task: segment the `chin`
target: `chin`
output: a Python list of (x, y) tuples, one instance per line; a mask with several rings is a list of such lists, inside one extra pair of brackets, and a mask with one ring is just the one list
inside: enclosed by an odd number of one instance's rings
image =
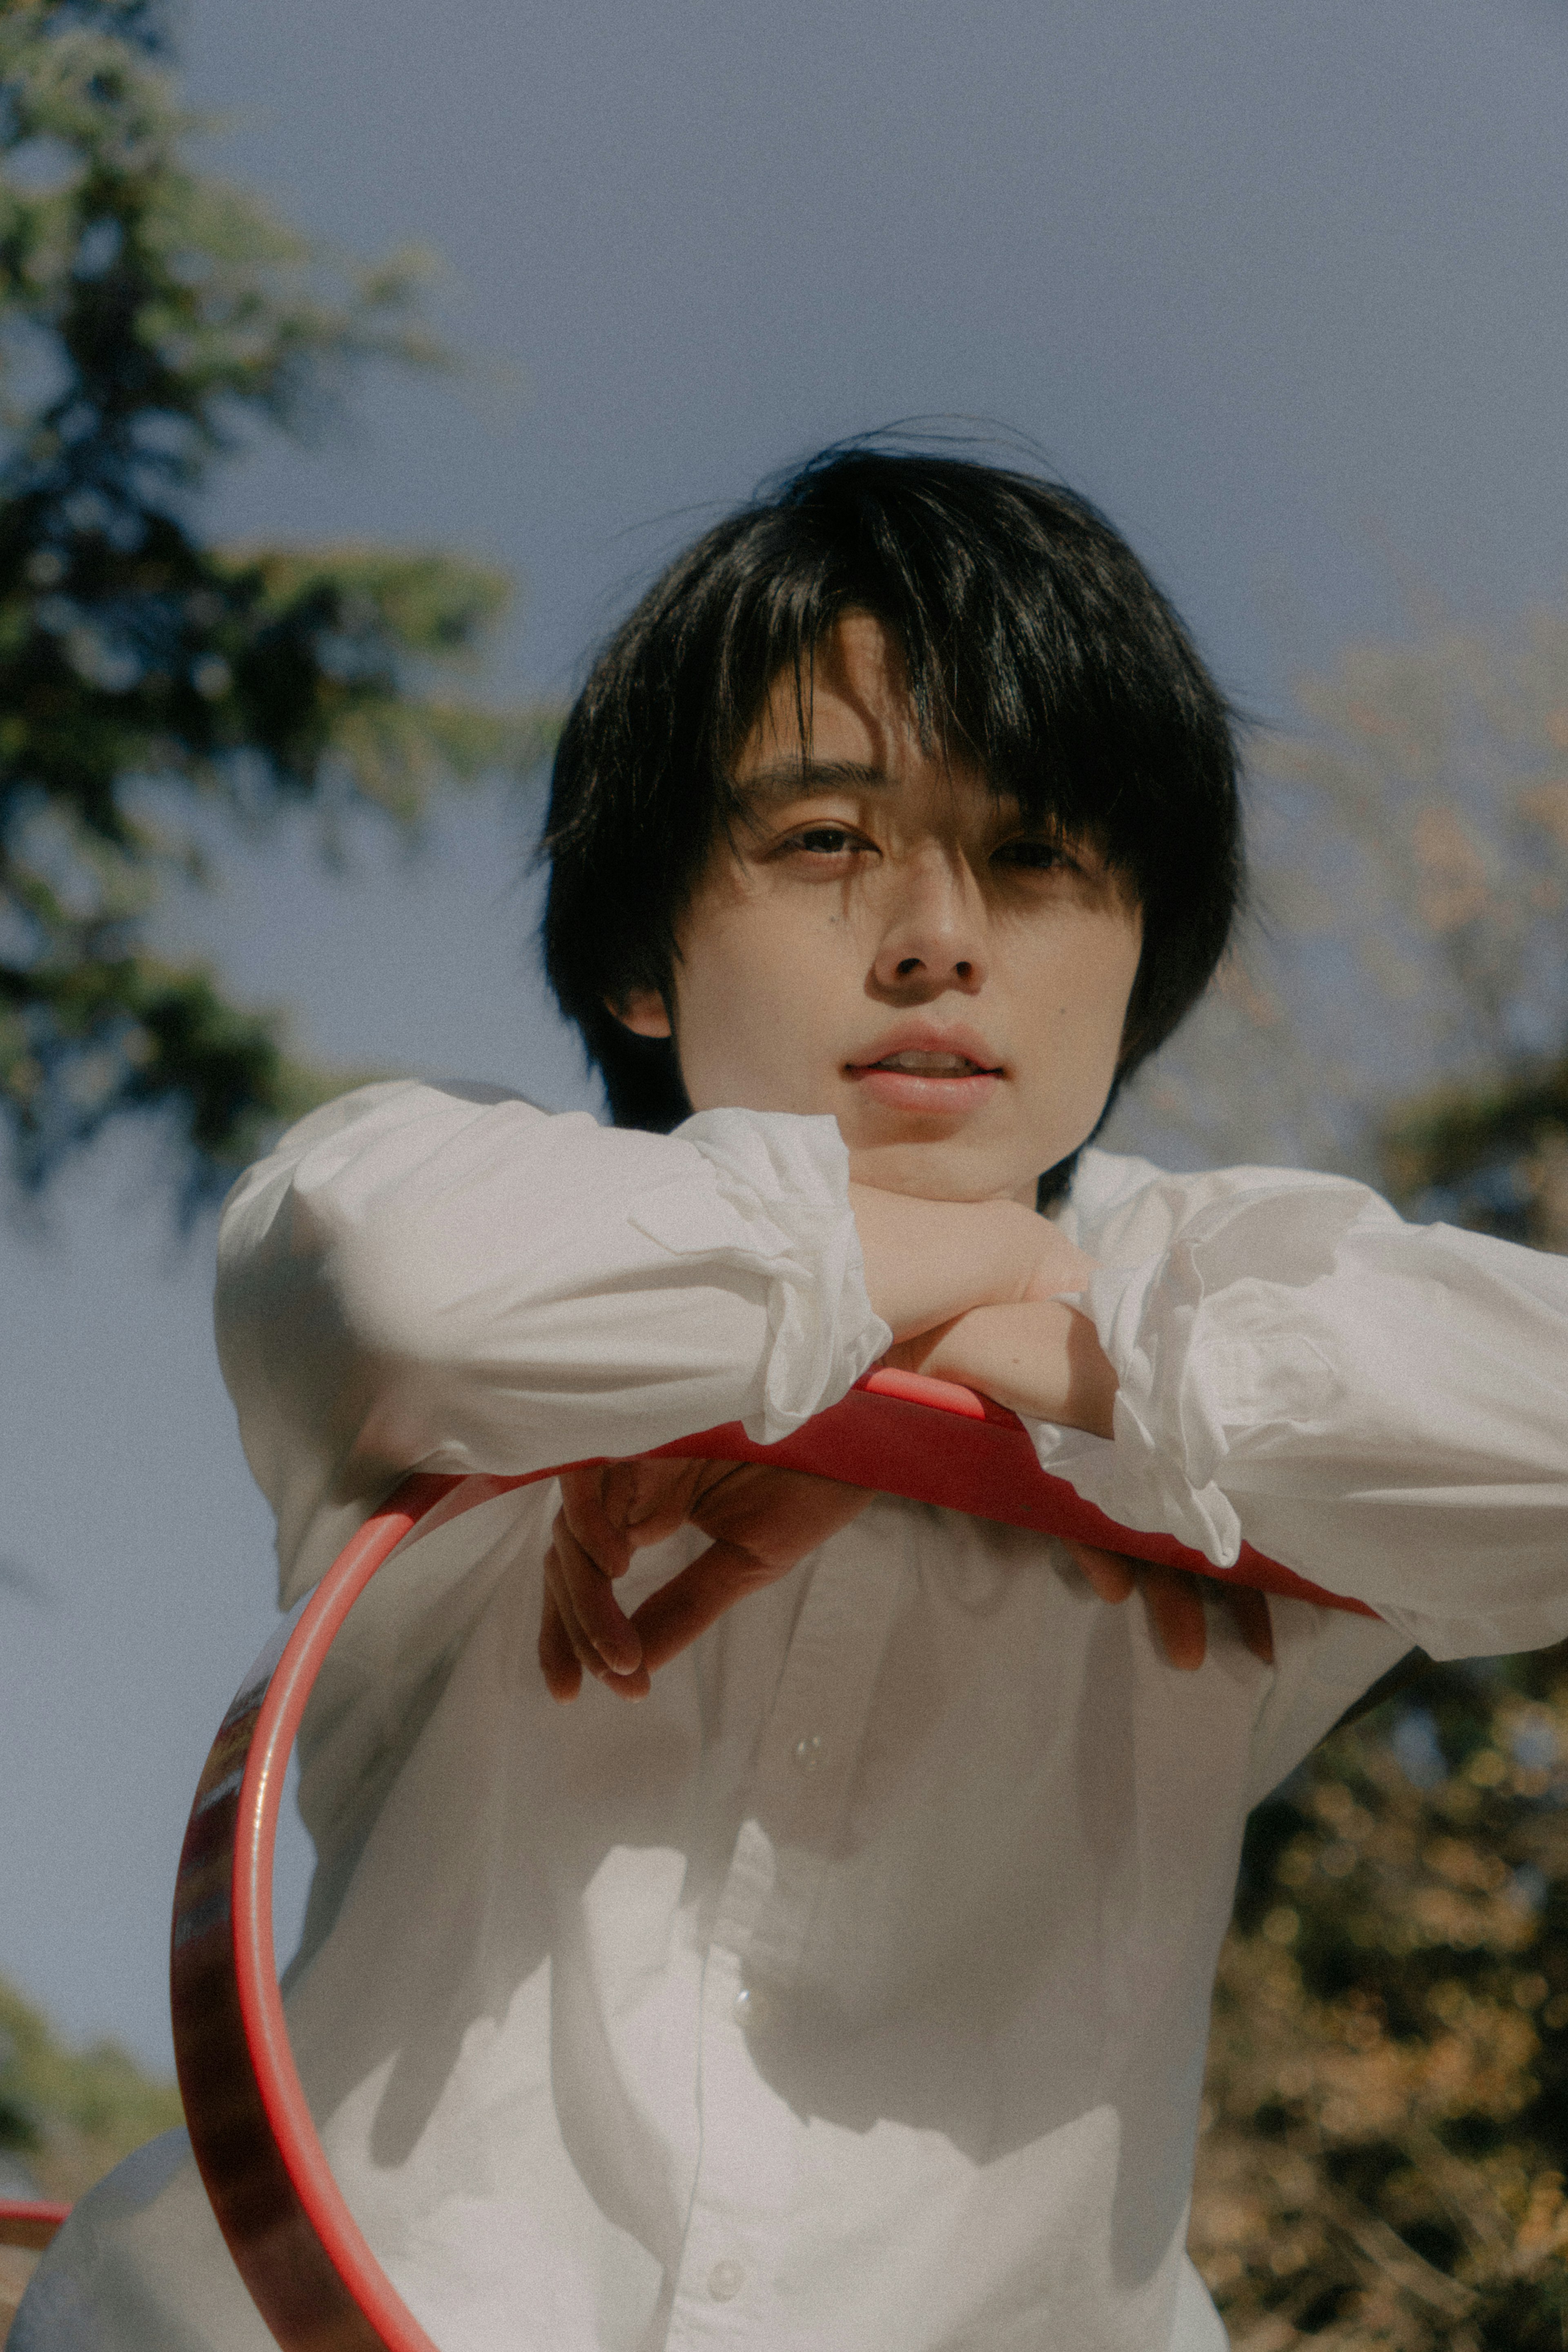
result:
[(1019, 1169), (997, 1155), (954, 1139), (939, 1142), (898, 1141), (849, 1142), (852, 1177), (880, 1189), (925, 1199), (977, 1202), (1032, 1195), (1039, 1171)]

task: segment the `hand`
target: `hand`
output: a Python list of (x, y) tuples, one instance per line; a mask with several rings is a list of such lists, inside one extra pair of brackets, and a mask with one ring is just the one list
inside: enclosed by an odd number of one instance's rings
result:
[(933, 1331), (972, 1308), (1043, 1300), (1083, 1287), (1095, 1264), (1070, 1243), (1053, 1223), (1019, 1202), (935, 1201), (887, 1192), (854, 1180), (852, 1160), (850, 1200), (859, 1234), (869, 1297), (898, 1341)]
[(1204, 1600), (1214, 1600), (1229, 1612), (1249, 1653), (1270, 1665), (1275, 1657), (1267, 1595), (1251, 1588), (1223, 1584), (1186, 1572), (1136, 1559), (1076, 1541), (1068, 1541), (1065, 1547), (1102, 1601), (1118, 1606), (1136, 1589), (1141, 1591), (1168, 1662), (1178, 1670), (1195, 1671), (1203, 1664), (1207, 1645)]
[[(653, 1672), (678, 1654), (738, 1600), (779, 1578), (872, 1501), (871, 1491), (770, 1465), (715, 1461), (633, 1459), (567, 1473), (561, 1479), (562, 1500), (547, 1558), (538, 1654), (548, 1689), (563, 1704), (578, 1696), (584, 1669), (621, 1696), (645, 1696)], [(629, 1620), (612, 1589), (637, 1550), (665, 1538), (689, 1520), (714, 1539), (706, 1552), (644, 1601)]]
[[(577, 1696), (585, 1667), (618, 1696), (645, 1696), (653, 1671), (676, 1654), (737, 1601), (782, 1574), (864, 1508), (869, 1492), (797, 1472), (718, 1462), (631, 1460), (567, 1474), (547, 1565), (538, 1653), (548, 1688), (562, 1703)], [(1250, 1653), (1268, 1664), (1274, 1659), (1267, 1597), (1248, 1588), (1214, 1585), (1196, 1576), (1070, 1540), (1065, 1547), (1101, 1601), (1116, 1606), (1140, 1590), (1166, 1657), (1178, 1670), (1194, 1671), (1203, 1664), (1207, 1647), (1205, 1595), (1228, 1610)], [(638, 1550), (672, 1534), (688, 1519), (716, 1538), (708, 1550), (643, 1603), (631, 1621), (621, 1611), (611, 1588)]]
[(1017, 1202), (936, 1202), (883, 1192), (852, 1180), (851, 1197), (872, 1304), (894, 1334), (887, 1363), (966, 1383), (1027, 1415), (1111, 1437), (1117, 1378), (1089, 1318), (1064, 1303), (1061, 1295), (1082, 1291), (1096, 1267), (1050, 1220)]
[(896, 1344), (884, 1357), (884, 1363), (962, 1383), (1028, 1417), (1074, 1427), (1108, 1440), (1113, 1436), (1117, 1373), (1101, 1347), (1094, 1325), (1088, 1318), (1059, 1299), (1033, 1299), (972, 1308), (946, 1325)]

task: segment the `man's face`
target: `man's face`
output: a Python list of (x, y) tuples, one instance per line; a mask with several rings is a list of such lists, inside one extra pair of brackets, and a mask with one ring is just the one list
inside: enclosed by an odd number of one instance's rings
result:
[[(989, 792), (977, 774), (919, 746), (896, 643), (872, 615), (849, 614), (818, 650), (803, 744), (793, 677), (779, 679), (735, 771), (749, 813), (733, 847), (721, 843), (678, 929), (673, 1024), (685, 1087), (695, 1108), (730, 1107), (835, 1116), (859, 1181), (929, 1198), (1032, 1200), (1035, 1179), (1092, 1132), (1112, 1083), (1142, 940), (1140, 912), (1092, 848), (1057, 842)], [(655, 994), (637, 991), (617, 1010), (641, 1034), (669, 1034), (665, 1007)]]

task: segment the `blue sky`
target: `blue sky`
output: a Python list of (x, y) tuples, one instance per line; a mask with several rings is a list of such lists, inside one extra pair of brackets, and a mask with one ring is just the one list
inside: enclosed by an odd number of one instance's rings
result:
[[(1548, 0), (982, 0), (959, 11), (924, 0), (525, 7), (511, 0), (190, 0), (184, 47), (192, 98), (230, 117), (211, 157), (313, 231), (361, 254), (418, 239), (445, 257), (436, 315), (474, 364), (460, 382), (382, 384), (366, 393), (357, 427), (311, 453), (258, 449), (214, 493), (214, 528), (244, 539), (373, 538), (457, 545), (506, 564), (524, 592), (484, 684), (497, 693), (566, 692), (589, 645), (664, 555), (768, 472), (836, 437), (907, 415), (986, 416), (1026, 436), (1124, 527), (1184, 609), (1227, 687), (1256, 711), (1283, 713), (1291, 672), (1364, 632), (1396, 630), (1411, 581), (1483, 617), (1562, 593), (1568, 567), (1568, 17)], [(78, 2037), (108, 2032), (162, 2064), (167, 1899), (186, 1805), (212, 1726), (270, 1621), (269, 1527), (246, 1475), (210, 1350), (210, 1234), (175, 1244), (151, 1150), (111, 1144), (64, 1182), (42, 1234), (0, 1229), (5, 1551), (36, 1580), (37, 1597), (0, 1587), (0, 1964)], [(234, 858), (226, 886), (170, 909), (167, 943), (212, 952), (256, 1001), (289, 1004), (308, 1046), (344, 1065), (436, 1069), (512, 1083), (560, 1106), (590, 1099), (573, 1047), (541, 1000), (530, 957), (529, 806), (487, 791), (444, 814), (420, 863), (368, 836), (341, 883), (320, 874), (298, 829)]]

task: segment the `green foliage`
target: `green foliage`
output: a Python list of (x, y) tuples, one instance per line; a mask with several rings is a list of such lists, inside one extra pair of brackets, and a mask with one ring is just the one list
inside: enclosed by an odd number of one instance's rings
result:
[(1568, 1658), (1557, 1650), (1497, 1666), (1442, 1667), (1324, 1744), (1250, 1825), (1240, 1895), (1217, 1990), (1193, 2228), (1193, 2249), (1244, 2352), (1281, 2352), (1306, 2344), (1337, 2352), (1561, 2352), (1568, 2300)]
[(181, 2104), (174, 2085), (152, 2080), (115, 2044), (104, 2042), (79, 2053), (64, 2048), (38, 2011), (0, 1979), (0, 2147), (19, 2152), (49, 2193), (68, 2198), (78, 2195), (114, 2163), (149, 2138), (182, 2122)]
[(186, 155), (200, 125), (182, 109), (162, 57), (167, 27), (156, 0), (10, 0), (0, 15), (0, 1099), (22, 1181), (36, 1185), (113, 1115), (157, 1110), (173, 1117), (196, 1190), (223, 1184), (265, 1129), (343, 1083), (291, 1063), (279, 1020), (231, 1006), (210, 971), (160, 964), (143, 944), (147, 916), (171, 881), (201, 874), (214, 823), (252, 828), (292, 805), (318, 811), (329, 849), (358, 810), (412, 829), (433, 792), (450, 782), (533, 764), (546, 741), (541, 713), (492, 711), (439, 688), (441, 676), (470, 659), (507, 602), (504, 576), (453, 555), (352, 549), (223, 551), (203, 544), (192, 517), (209, 469), (259, 427), (307, 437), (333, 417), (352, 372), (368, 360), (433, 365), (442, 357), (414, 315), (424, 261), (404, 253), (366, 271), (337, 268), (255, 200), (192, 169)]
[(1561, 1254), (1568, 1253), (1568, 1059), (1511, 1071), (1469, 1087), (1449, 1084), (1406, 1104), (1387, 1122), (1383, 1138), (1385, 1167), (1393, 1198), (1453, 1222)]
[[(1190, 2242), (1242, 2352), (1564, 2352), (1568, 2326), (1568, 1654), (1439, 1667), (1326, 1742), (1250, 1825), (1239, 1897), (1217, 1985)], [(1120, 1118), (1121, 1147), (1203, 1159), (1343, 1166), (1383, 1186), (1405, 1210), (1568, 1254), (1568, 610), (1557, 608), (1491, 635), (1418, 613), (1410, 643), (1348, 646), (1327, 673), (1297, 682), (1305, 727), (1257, 744), (1259, 895), (1271, 960), (1252, 940)]]

